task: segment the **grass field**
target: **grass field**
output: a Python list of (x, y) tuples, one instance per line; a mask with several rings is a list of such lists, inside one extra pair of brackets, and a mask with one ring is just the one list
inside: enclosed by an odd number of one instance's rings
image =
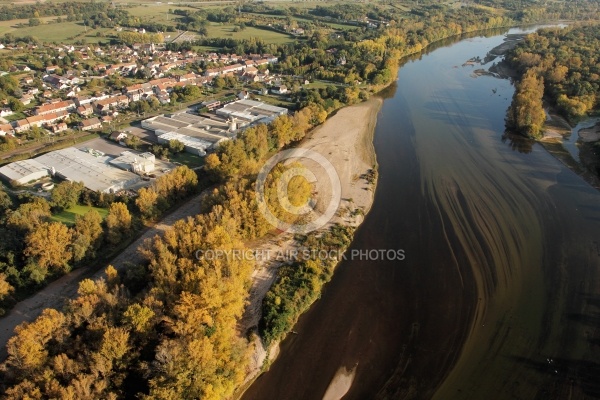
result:
[(194, 168), (199, 167), (204, 165), (204, 158), (186, 152), (182, 152), (171, 156), (170, 158), (170, 162), (179, 163), (184, 165), (190, 168)]
[(234, 32), (235, 25), (225, 24), (211, 24), (208, 28), (208, 38), (223, 38), (242, 39), (259, 38), (269, 43), (282, 44), (294, 42), (294, 38), (288, 35), (270, 30), (260, 29), (253, 27), (246, 27), (245, 29), (238, 32)]
[(104, 220), (108, 214), (108, 209), (89, 206), (83, 206), (77, 205), (72, 207), (57, 214), (52, 215), (51, 219), (52, 221), (61, 222), (67, 225), (73, 225), (75, 222), (75, 217), (79, 215), (83, 215), (91, 210), (96, 210)]
[(27, 24), (29, 20), (22, 20), (0, 21), (0, 35), (10, 33), (18, 37), (32, 36), (41, 41), (47, 42), (70, 43), (84, 38), (87, 43), (95, 43), (108, 40), (106, 37), (97, 37), (96, 33), (101, 32), (107, 35), (111, 34), (114, 30), (107, 28), (92, 29), (84, 26), (82, 22), (73, 22), (47, 23), (54, 21), (57, 17), (39, 18), (44, 22), (42, 25), (31, 27), (30, 26), (18, 27), (19, 23)]

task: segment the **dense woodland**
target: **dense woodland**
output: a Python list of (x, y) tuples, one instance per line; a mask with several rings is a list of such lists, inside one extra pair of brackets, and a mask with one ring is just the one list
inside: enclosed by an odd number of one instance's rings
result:
[(522, 77), (517, 86), (507, 120), (510, 127), (528, 136), (535, 138), (541, 137), (545, 117), (543, 109), (543, 98), (547, 99), (554, 107), (568, 119), (573, 122), (597, 110), (598, 98), (600, 91), (600, 62), (598, 50), (600, 46), (600, 24), (580, 27), (545, 29), (529, 35), (506, 55), (506, 59)]
[[(316, 34), (304, 42), (281, 46), (263, 43), (259, 40), (237, 41), (221, 40), (218, 47), (238, 53), (267, 52), (280, 56), (278, 71), (298, 75), (305, 74), (350, 84), (338, 89), (300, 90), (296, 97), (300, 110), (293, 115), (280, 117), (268, 125), (260, 125), (247, 129), (235, 140), (226, 142), (214, 153), (206, 157), (206, 171), (216, 185), (204, 200), (202, 213), (193, 218), (178, 222), (161, 237), (156, 237), (142, 249), (147, 263), (132, 266), (123, 274), (108, 266), (105, 280), (81, 282), (78, 298), (71, 300), (64, 311), (47, 310), (34, 322), (20, 326), (8, 346), (9, 357), (0, 370), (1, 391), (7, 399), (41, 398), (97, 399), (102, 398), (182, 399), (186, 398), (221, 399), (230, 396), (245, 377), (249, 348), (247, 332), (239, 332), (236, 325), (243, 312), (253, 266), (250, 261), (233, 258), (213, 259), (198, 258), (198, 250), (219, 249), (244, 249), (244, 242), (264, 236), (271, 228), (258, 211), (254, 189), (255, 174), (269, 156), (303, 138), (311, 128), (323, 122), (331, 112), (343, 105), (358, 102), (370, 94), (353, 85), (355, 81), (367, 81), (379, 88), (394, 80), (401, 57), (419, 52), (433, 42), (463, 33), (514, 24), (516, 15), (498, 15), (479, 8), (452, 9), (436, 5), (424, 13), (415, 13), (389, 27), (350, 30), (341, 37), (330, 37)], [(305, 260), (294, 266), (282, 268), (277, 282), (265, 298), (260, 334), (267, 344), (286, 334), (298, 317), (318, 295), (323, 284), (332, 276), (333, 263), (320, 260)], [(173, 187), (166, 185), (141, 191), (134, 205), (142, 216), (151, 217), (164, 208), (164, 197), (173, 194)], [(300, 238), (305, 245), (328, 249), (344, 249), (351, 240), (352, 230), (335, 226), (331, 231)], [(15, 204), (4, 193), (0, 198), (0, 206), (9, 209), (11, 215), (24, 205), (22, 212), (41, 213), (40, 225), (49, 228), (44, 221), (46, 206), (33, 205), (35, 200)], [(104, 222), (103, 240), (117, 240), (124, 232), (117, 226), (110, 232), (109, 224), (126, 221), (122, 206), (114, 205), (124, 214)], [(47, 239), (50, 233), (35, 234), (23, 223), (21, 237), (34, 243)], [(331, 16), (343, 12), (354, 13), (355, 9), (341, 6), (314, 10), (315, 15)], [(11, 276), (5, 269), (0, 276), (0, 295), (11, 292)], [(35, 262), (46, 262), (40, 245), (26, 253)], [(302, 200), (310, 189), (298, 184), (290, 196)], [(539, 91), (541, 79), (534, 77), (535, 81), (523, 84), (524, 89)], [(64, 227), (62, 236), (73, 239), (82, 232)], [(267, 190), (273, 197), (273, 181), (267, 181)], [(61, 263), (48, 264), (49, 268), (63, 268)], [(281, 166), (272, 173), (284, 173)], [(97, 219), (90, 215), (92, 227)], [(220, 18), (218, 13), (209, 18)]]

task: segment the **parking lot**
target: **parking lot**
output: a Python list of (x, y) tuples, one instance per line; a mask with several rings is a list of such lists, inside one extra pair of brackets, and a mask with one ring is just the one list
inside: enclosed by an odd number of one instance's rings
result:
[(123, 152), (129, 150), (127, 147), (121, 145), (116, 142), (112, 141), (100, 137), (78, 144), (76, 147), (79, 149), (87, 147), (96, 150), (100, 151), (104, 153), (109, 156), (115, 157), (119, 156)]

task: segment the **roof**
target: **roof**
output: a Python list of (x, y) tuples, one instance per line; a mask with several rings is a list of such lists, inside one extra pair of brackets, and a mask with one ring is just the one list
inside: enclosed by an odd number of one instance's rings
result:
[(10, 180), (17, 180), (31, 176), (30, 175), (49, 171), (44, 165), (33, 159), (29, 159), (27, 160), (22, 160), (11, 163), (4, 166), (0, 168), (0, 174)]
[(93, 151), (91, 153), (72, 147), (64, 149), (53, 151), (37, 157), (33, 159), (48, 168), (54, 167), (57, 174), (66, 179), (75, 182), (82, 182), (90, 190), (105, 192), (109, 192), (111, 189), (118, 190), (138, 182), (140, 178), (136, 175), (130, 172), (121, 170), (111, 166), (108, 163), (112, 158)]
[(81, 125), (84, 127), (87, 127), (96, 125), (101, 123), (99, 119), (97, 117), (93, 117), (95, 118), (92, 118), (84, 120), (81, 121)]

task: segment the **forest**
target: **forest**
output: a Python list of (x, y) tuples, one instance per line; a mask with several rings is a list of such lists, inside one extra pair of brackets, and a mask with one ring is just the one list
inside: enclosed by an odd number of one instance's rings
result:
[(541, 137), (545, 117), (543, 109), (543, 99), (545, 99), (572, 123), (597, 110), (597, 102), (600, 91), (600, 61), (597, 49), (600, 48), (600, 25), (575, 26), (577, 27), (544, 29), (529, 35), (506, 55), (506, 60), (522, 77), (517, 86), (507, 120), (509, 127), (535, 139)]

